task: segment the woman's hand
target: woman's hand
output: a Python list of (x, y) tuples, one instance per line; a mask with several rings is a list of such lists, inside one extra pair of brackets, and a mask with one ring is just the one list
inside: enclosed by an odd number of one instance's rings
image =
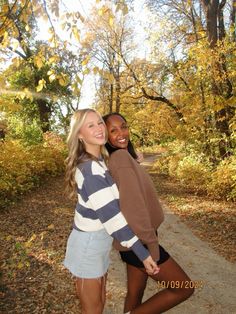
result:
[(148, 275), (154, 275), (158, 273), (160, 269), (156, 263), (152, 258), (150, 255), (143, 261), (144, 266)]
[(136, 153), (137, 155), (137, 159), (136, 159), (138, 163), (142, 163), (144, 161), (144, 157), (142, 152), (138, 152)]

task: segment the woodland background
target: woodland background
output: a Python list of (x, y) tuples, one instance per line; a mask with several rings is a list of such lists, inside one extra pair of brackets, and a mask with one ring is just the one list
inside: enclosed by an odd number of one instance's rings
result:
[[(140, 25), (142, 33), (138, 35), (133, 10), (138, 1), (94, 1), (94, 5), (90, 7), (89, 15), (83, 16), (83, 12), (70, 10), (63, 1), (1, 0), (0, 25), (0, 51), (1, 65), (0, 88), (0, 129), (1, 135), (0, 150), (0, 205), (4, 207), (17, 196), (39, 184), (43, 177), (63, 171), (63, 162), (66, 152), (65, 139), (71, 114), (80, 107), (81, 91), (86, 77), (93, 76), (96, 81), (96, 93), (94, 98), (91, 91), (91, 102), (86, 105), (96, 108), (103, 114), (113, 111), (121, 112), (126, 116), (131, 129), (134, 142), (144, 150), (151, 151), (158, 150), (162, 152), (157, 170), (175, 178), (198, 193), (205, 193), (213, 198), (231, 200), (236, 200), (235, 117), (235, 79), (236, 75), (235, 60), (236, 33), (235, 28), (236, 1), (200, 0), (179, 1), (175, 0), (143, 1), (140, 9), (146, 16), (146, 22)], [(141, 49), (145, 49), (145, 57), (138, 57)], [(44, 36), (37, 36), (44, 24)], [(78, 1), (82, 6), (84, 1)]]
[[(127, 119), (136, 148), (146, 154), (155, 153), (158, 158), (151, 172), (158, 194), (177, 214), (195, 230), (198, 236), (209, 241), (218, 252), (231, 262), (236, 261), (235, 242), (236, 158), (235, 154), (236, 130), (235, 104), (236, 58), (236, 0), (152, 0), (132, 1), (116, 0), (102, 1), (20, 0), (0, 0), (0, 211), (2, 224), (1, 237), (1, 252), (0, 298), (7, 298), (5, 309), (10, 313), (17, 313), (17, 308), (13, 301), (15, 297), (21, 314), (23, 302), (26, 309), (35, 309), (39, 298), (31, 297), (25, 299), (25, 279), (29, 280), (29, 293), (44, 293), (43, 287), (38, 291), (37, 287), (45, 282), (46, 292), (55, 278), (61, 286), (60, 276), (56, 276), (49, 284), (50, 274), (47, 267), (60, 264), (63, 257), (68, 230), (73, 217), (73, 204), (63, 196), (63, 184), (64, 162), (67, 152), (65, 141), (71, 115), (76, 109), (81, 108), (84, 95), (88, 100), (87, 107), (93, 107), (103, 114), (114, 111), (124, 114)], [(45, 302), (45, 307), (53, 303), (53, 290)], [(95, 96), (92, 85), (86, 86), (91, 79), (95, 80)], [(42, 273), (39, 265), (42, 261), (47, 270)], [(134, 14), (138, 4), (140, 17)], [(82, 8), (89, 2), (89, 11)], [(74, 295), (71, 301), (74, 307)], [(76, 9), (78, 3), (81, 9)], [(52, 243), (55, 250), (50, 248)]]

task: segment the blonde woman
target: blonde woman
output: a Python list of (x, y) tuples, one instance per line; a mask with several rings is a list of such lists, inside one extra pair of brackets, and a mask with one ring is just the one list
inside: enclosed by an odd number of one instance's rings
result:
[(117, 240), (124, 246), (131, 249), (144, 264), (146, 271), (150, 274), (156, 274), (159, 270), (157, 265), (150, 256), (149, 252), (142, 244), (129, 227), (119, 207), (119, 195), (117, 187), (114, 183), (109, 173), (106, 165), (107, 155), (104, 145), (106, 141), (106, 128), (104, 122), (99, 113), (91, 109), (83, 109), (75, 112), (71, 120), (70, 132), (68, 138), (69, 153), (66, 162), (66, 181), (67, 189), (71, 194), (77, 193), (78, 197), (73, 224), (73, 228), (68, 238), (64, 265), (72, 274), (76, 279), (76, 290), (81, 303), (83, 314), (102, 314), (105, 302), (105, 292), (107, 272), (109, 265), (109, 254), (111, 249), (113, 238)]

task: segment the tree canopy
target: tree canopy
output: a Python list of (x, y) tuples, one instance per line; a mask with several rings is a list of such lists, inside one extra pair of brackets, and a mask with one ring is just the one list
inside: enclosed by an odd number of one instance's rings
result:
[[(103, 113), (114, 111), (123, 112), (127, 117), (139, 142), (148, 145), (175, 138), (197, 144), (199, 150), (214, 160), (226, 158), (234, 152), (235, 143), (235, 0), (229, 1), (182, 0), (154, 1), (93, 1), (89, 9), (72, 7), (62, 1), (30, 0), (11, 1), (5, 0), (1, 3), (0, 42), (0, 50), (2, 63), (0, 111), (6, 116), (15, 115), (27, 117), (26, 121), (34, 117), (43, 132), (54, 128), (66, 130), (70, 114), (80, 106), (81, 95), (84, 79), (89, 76), (94, 77), (96, 82), (96, 97), (93, 105)], [(141, 24), (142, 36), (137, 33), (137, 24)], [(145, 23), (138, 15), (145, 12)], [(44, 24), (45, 35), (40, 34)], [(91, 93), (87, 87), (86, 92)]]

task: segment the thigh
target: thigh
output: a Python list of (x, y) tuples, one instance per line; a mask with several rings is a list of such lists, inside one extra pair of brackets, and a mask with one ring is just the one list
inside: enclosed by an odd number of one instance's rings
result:
[(106, 287), (106, 279), (107, 275), (102, 276), (104, 277), (89, 279), (81, 278), (77, 278), (76, 281), (76, 290), (81, 303), (82, 309), (86, 314), (102, 314), (105, 303)]
[(148, 277), (147, 273), (146, 273), (144, 268), (138, 268), (134, 266), (127, 264), (126, 263), (127, 271), (127, 285), (128, 293), (135, 295), (143, 294), (143, 292), (145, 289)]
[[(171, 257), (169, 257), (168, 260), (163, 263), (159, 265), (160, 269), (159, 273), (153, 276), (151, 276), (155, 281), (172, 282), (174, 287), (178, 288), (178, 286), (187, 281), (191, 281), (189, 277), (175, 260)], [(166, 288), (169, 285), (165, 284)]]

